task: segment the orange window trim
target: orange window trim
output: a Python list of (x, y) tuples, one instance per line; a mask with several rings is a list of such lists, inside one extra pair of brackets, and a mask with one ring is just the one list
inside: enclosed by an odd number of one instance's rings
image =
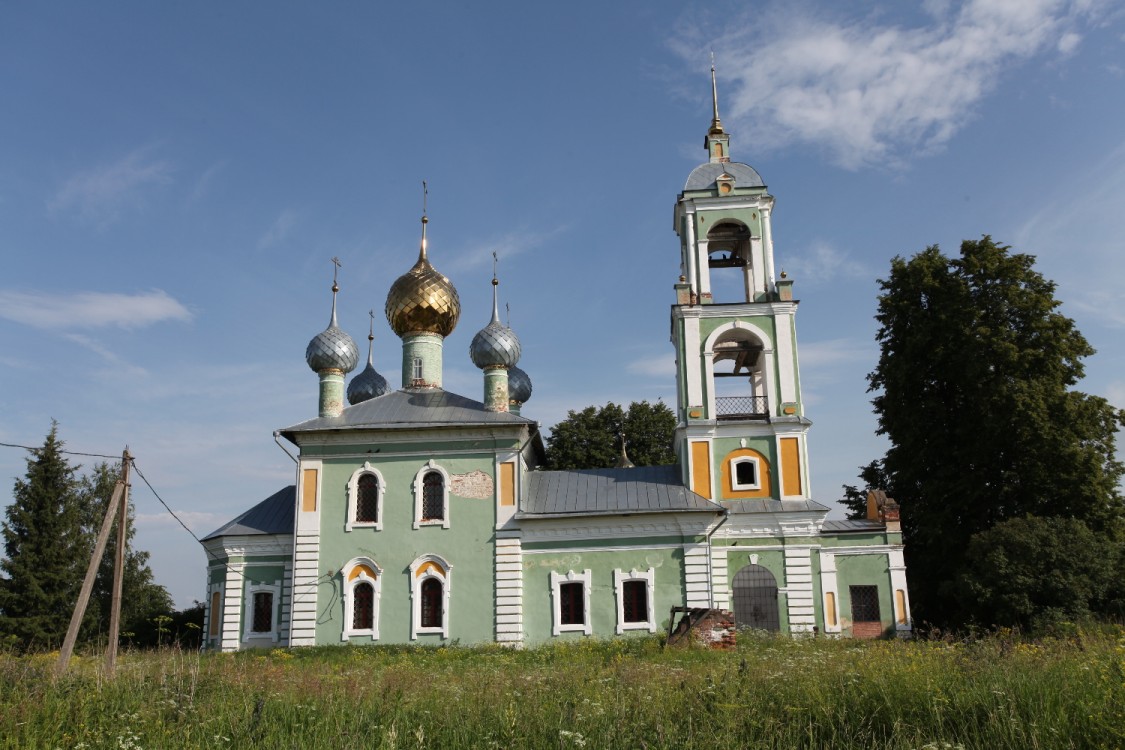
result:
[(833, 627), (837, 627), (836, 604), (836, 596), (834, 592), (826, 592), (825, 597), (825, 619), (828, 626)]
[(219, 632), (220, 611), (219, 611), (221, 599), (219, 590), (212, 592), (210, 613), (209, 632), (210, 636), (214, 637), (218, 636)]
[[(723, 499), (750, 499), (771, 497), (772, 493), (771, 468), (768, 459), (760, 452), (747, 448), (733, 450), (723, 458), (721, 465), (721, 491)], [(732, 461), (741, 457), (750, 457), (758, 459), (759, 481), (759, 490), (735, 490), (732, 466)]]

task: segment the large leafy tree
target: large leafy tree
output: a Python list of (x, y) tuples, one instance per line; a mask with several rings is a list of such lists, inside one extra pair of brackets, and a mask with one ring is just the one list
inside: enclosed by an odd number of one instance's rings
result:
[(1017, 253), (987, 237), (962, 243), (960, 257), (948, 258), (935, 245), (909, 259), (895, 258), (881, 286), (878, 308), (880, 359), (869, 379), (880, 430), (892, 444), (882, 460), (886, 488), (901, 504), (910, 580), (916, 613), (921, 619), (953, 626), (978, 614), (963, 584), (964, 552), (971, 537), (1005, 520), (1029, 515), (1077, 519), (1095, 533), (1112, 539), (1122, 521), (1123, 505), (1118, 485), (1124, 467), (1115, 459), (1115, 437), (1124, 415), (1104, 399), (1072, 390), (1084, 374), (1081, 360), (1094, 352), (1072, 320), (1058, 312), (1054, 284), (1033, 269), (1034, 257)]
[[(133, 522), (134, 510), (130, 502), (122, 584), (122, 609), (121, 613), (122, 633), (139, 645), (156, 645), (159, 633), (156, 618), (169, 616), (173, 609), (173, 603), (166, 589), (155, 582), (148, 561), (150, 556), (148, 552), (135, 549), (133, 545), (135, 526)], [(78, 482), (83, 528), (91, 550), (121, 472), (119, 464), (100, 463)], [(117, 536), (115, 528), (110, 536), (96, 576), (89, 606), (91, 625), (83, 634), (85, 639), (108, 631), (112, 594), (113, 574), (117, 543)]]
[(82, 532), (82, 513), (75, 467), (70, 464), (62, 452), (64, 444), (58, 437), (57, 424), (53, 424), (44, 444), (28, 458), (26, 476), (14, 482), (13, 501), (8, 507), (0, 531), (4, 545), (4, 557), (0, 565), (7, 578), (0, 590), (0, 633), (24, 647), (47, 647), (61, 643), (69, 622), (89, 553), (86, 536)]
[(608, 468), (616, 465), (622, 448), (620, 434), (624, 434), (629, 458), (636, 466), (667, 465), (675, 461), (672, 445), (676, 419), (671, 409), (662, 402), (652, 403), (642, 401), (631, 403), (627, 411), (611, 402), (602, 407), (589, 406), (581, 411), (568, 411), (567, 418), (554, 426), (547, 440), (548, 469)]

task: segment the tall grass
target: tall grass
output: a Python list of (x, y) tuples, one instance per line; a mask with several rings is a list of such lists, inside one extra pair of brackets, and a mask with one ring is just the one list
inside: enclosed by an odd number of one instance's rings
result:
[(106, 680), (95, 657), (79, 658), (65, 678), (53, 679), (54, 655), (0, 655), (0, 746), (16, 748), (464, 748), (989, 748), (1117, 748), (1125, 746), (1125, 630), (1031, 643), (1006, 635), (969, 642), (742, 639), (736, 651), (664, 650), (656, 639), (566, 644), (517, 652), (494, 647), (429, 649), (340, 647), (218, 655), (175, 652), (125, 654), (114, 681)]

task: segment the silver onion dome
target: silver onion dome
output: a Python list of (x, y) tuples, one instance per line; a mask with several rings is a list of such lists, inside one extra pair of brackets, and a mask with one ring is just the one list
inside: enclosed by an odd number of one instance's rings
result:
[(369, 344), (368, 360), (365, 369), (350, 382), (347, 389), (347, 398), (350, 404), (354, 405), (370, 399), (384, 395), (391, 390), (386, 379), (376, 371), (373, 365), (373, 331), (374, 311), (370, 313), (372, 320), (368, 338)]
[(337, 326), (336, 295), (338, 287), (334, 281), (332, 311), (329, 327), (311, 340), (306, 349), (306, 362), (313, 371), (317, 372), (334, 369), (346, 373), (354, 370), (358, 362), (358, 349), (351, 336)]
[(494, 276), (493, 283), (493, 312), (491, 322), (475, 335), (470, 345), (470, 357), (474, 364), (481, 369), (499, 366), (510, 368), (518, 362), (521, 354), (521, 346), (518, 338), (513, 330), (499, 322), (497, 303), (497, 291), (498, 281)]
[(532, 385), (531, 380), (525, 371), (515, 366), (510, 366), (508, 372), (508, 381), (509, 397), (510, 401), (520, 404), (526, 403), (530, 399), (532, 392)]

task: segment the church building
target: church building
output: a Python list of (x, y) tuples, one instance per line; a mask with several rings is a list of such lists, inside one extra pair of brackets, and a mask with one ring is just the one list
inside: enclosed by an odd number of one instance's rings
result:
[(401, 388), (395, 390), (372, 366), (373, 321), (366, 367), (345, 386), (361, 355), (353, 339), (338, 326), (334, 280), (330, 324), (307, 345), (306, 361), (319, 378), (319, 414), (275, 433), (296, 447), (296, 480), (202, 539), (208, 559), (204, 647), (225, 652), (258, 647), (341, 644), (503, 644), (520, 647), (567, 639), (623, 637), (666, 630), (672, 607), (731, 609), (739, 628), (866, 637), (909, 634), (911, 623), (897, 505), (872, 495), (867, 520), (828, 520), (829, 508), (810, 495), (808, 430), (799, 376), (793, 280), (775, 273), (771, 220), (774, 199), (753, 167), (730, 160), (730, 139), (720, 120), (712, 68), (713, 117), (704, 142), (709, 159), (691, 172), (674, 205), (674, 229), (680, 240), (681, 270), (671, 311), (677, 390), (674, 466), (633, 467), (624, 456), (615, 469), (544, 471), (545, 447), (536, 422), (523, 414), (532, 391), (530, 377), (517, 367), (521, 350), (516, 332), (499, 321), (495, 277), (491, 321), (471, 340), (470, 360), (483, 371), (481, 401), (442, 389), (443, 347), (462, 314), (456, 287), (431, 263), (423, 214), (418, 261), (390, 286), (385, 318), (402, 343)]

